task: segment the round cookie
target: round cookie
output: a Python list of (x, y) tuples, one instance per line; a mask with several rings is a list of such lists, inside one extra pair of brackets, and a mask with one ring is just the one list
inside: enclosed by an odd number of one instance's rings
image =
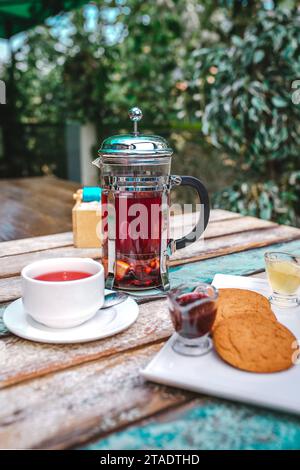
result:
[(260, 314), (248, 316), (242, 314), (223, 320), (214, 331), (213, 338), (215, 348), (220, 357), (225, 361), (236, 368), (251, 372), (266, 373), (281, 371), (287, 369), (292, 366), (292, 360), (293, 350), (292, 345), (296, 338), (286, 327), (279, 323), (264, 317)]
[(213, 327), (213, 331), (221, 321), (234, 316), (243, 314), (248, 315), (258, 314), (264, 317), (277, 321), (275, 316), (270, 307), (270, 304), (267, 298), (260, 294), (249, 290), (230, 288), (221, 288), (219, 291), (219, 297), (217, 303), (217, 315)]

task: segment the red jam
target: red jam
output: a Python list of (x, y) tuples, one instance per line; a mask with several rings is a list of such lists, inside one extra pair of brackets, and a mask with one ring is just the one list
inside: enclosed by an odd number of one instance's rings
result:
[(178, 307), (173, 304), (170, 308), (171, 318), (175, 329), (181, 336), (192, 339), (200, 337), (210, 332), (216, 317), (217, 306), (214, 300), (196, 304), (198, 303), (196, 302), (209, 297), (205, 293), (199, 292), (194, 292), (180, 295), (176, 300)]
[(92, 274), (91, 273), (76, 271), (60, 271), (56, 272), (52, 272), (43, 274), (38, 276), (34, 278), (35, 280), (53, 282), (57, 282), (72, 281), (86, 278), (92, 276)]

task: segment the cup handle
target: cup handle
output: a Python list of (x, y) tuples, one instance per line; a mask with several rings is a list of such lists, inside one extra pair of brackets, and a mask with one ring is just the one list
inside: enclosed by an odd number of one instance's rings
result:
[(175, 246), (175, 250), (181, 249), (194, 242), (199, 238), (206, 228), (209, 220), (210, 209), (209, 198), (207, 190), (203, 183), (198, 179), (192, 176), (180, 176), (181, 180), (179, 185), (184, 186), (189, 186), (195, 189), (199, 196), (200, 202), (203, 208), (203, 212), (200, 213), (199, 218), (196, 224), (190, 233), (185, 236), (174, 241)]

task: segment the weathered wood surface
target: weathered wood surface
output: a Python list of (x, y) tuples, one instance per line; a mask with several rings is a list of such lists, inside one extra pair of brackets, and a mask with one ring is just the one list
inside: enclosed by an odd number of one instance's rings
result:
[(61, 232), (65, 232), (71, 230), (72, 225), (71, 214), (71, 209), (74, 203), (72, 195), (81, 184), (64, 181), (53, 177), (37, 177), (32, 178), (0, 180), (0, 218), (1, 222), (0, 237), (0, 241), (16, 239)]
[(86, 343), (69, 345), (43, 344), (20, 339), (13, 335), (2, 337), (0, 341), (0, 388), (16, 383), (29, 378), (35, 377), (89, 361), (106, 357), (119, 352), (139, 347), (146, 344), (153, 343), (169, 337), (173, 331), (170, 319), (165, 304), (165, 299), (151, 303), (151, 309), (148, 304), (141, 305), (138, 319), (134, 325), (129, 329), (121, 333), (110, 338)]
[(135, 351), (118, 354), (100, 361), (93, 361), (86, 365), (72, 368), (56, 374), (50, 374), (45, 377), (25, 382), (17, 386), (0, 391), (0, 444), (2, 448), (62, 448), (83, 442), (100, 433), (105, 433), (147, 416), (187, 401), (192, 395), (182, 391), (145, 383), (138, 371), (146, 365), (152, 356), (158, 352), (162, 344), (157, 344)]
[[(287, 241), (300, 238), (300, 231), (291, 227), (276, 226), (271, 228), (246, 231), (222, 236), (220, 232), (215, 238), (202, 238), (191, 245), (174, 253), (171, 258), (170, 265), (176, 265), (222, 255), (257, 247), (265, 246), (282, 241)], [(99, 248), (84, 249), (71, 247), (61, 247), (36, 252), (7, 256), (0, 258), (0, 279), (18, 275), (24, 266), (33, 261), (57, 257), (68, 257), (72, 256), (83, 257), (90, 257), (96, 259), (100, 259), (101, 253)]]
[[(57, 233), (52, 235), (40, 236), (2, 242), (0, 245), (0, 257), (22, 254), (62, 247), (73, 246), (73, 236), (72, 232), (66, 232), (62, 233)], [(240, 214), (230, 212), (224, 210), (216, 209), (211, 212), (210, 223), (221, 222), (238, 219), (253, 219), (258, 224), (270, 224), (270, 222), (262, 221), (257, 222), (260, 220), (241, 216)], [(187, 214), (184, 221), (186, 229), (186, 233), (192, 228), (198, 216), (198, 212), (194, 214)], [(174, 227), (175, 233), (178, 232), (178, 228), (182, 226), (182, 219), (179, 215), (171, 217), (171, 226)]]
[[(232, 219), (216, 220), (211, 219), (205, 231), (205, 236), (201, 237), (206, 240), (217, 237), (221, 237), (242, 232), (247, 232), (251, 230), (269, 229), (278, 227), (278, 224), (268, 221), (247, 216), (248, 217), (236, 217)], [(193, 228), (197, 220), (196, 213), (192, 217), (188, 215), (183, 218), (178, 216), (172, 220), (171, 227), (171, 238), (176, 239), (188, 234)]]
[(6, 302), (20, 297), (21, 295), (21, 279), (18, 275), (17, 277), (13, 277), (2, 279), (0, 279), (0, 302)]
[[(288, 241), (300, 238), (300, 231), (292, 227), (282, 226), (250, 217), (240, 217), (235, 214), (231, 215), (225, 211), (212, 211), (212, 219), (207, 230), (209, 236), (201, 239), (184, 249), (176, 252), (171, 258), (170, 265), (174, 266), (224, 255), (257, 247), (261, 247), (284, 241)], [(39, 250), (34, 245), (34, 239), (16, 241), (18, 253), (0, 257), (0, 302), (5, 302), (19, 297), (21, 293), (21, 285), (19, 275), (22, 268), (27, 264), (38, 259), (44, 259), (59, 256), (88, 256), (97, 260), (102, 253), (98, 248), (92, 249), (80, 249), (67, 245), (69, 239), (67, 234), (59, 234), (56, 241), (55, 236), (49, 237), (39, 237), (37, 243)], [(8, 247), (13, 253), (12, 242), (7, 242)], [(28, 248), (29, 252), (20, 253), (21, 248)], [(60, 242), (66, 245), (61, 247), (56, 246)], [(46, 250), (46, 242), (51, 246)]]
[(90, 257), (95, 259), (100, 257), (100, 248), (75, 248), (72, 246), (70, 247), (63, 247), (51, 249), (29, 253), (25, 253), (17, 255), (9, 256), (0, 258), (0, 278), (7, 278), (11, 276), (15, 276), (20, 273), (23, 267), (30, 263), (34, 261), (45, 259), (60, 257)]
[[(88, 256), (94, 258), (99, 258), (102, 254), (100, 248), (88, 249), (77, 249), (73, 247), (73, 239), (71, 231), (54, 235), (37, 237), (12, 241), (4, 242), (0, 244), (0, 278), (4, 278), (17, 275), (25, 265), (34, 260), (59, 256)], [(256, 225), (258, 229), (264, 226), (275, 225), (268, 222), (259, 220), (254, 218), (242, 217), (237, 214), (231, 213), (227, 211), (217, 210), (212, 212), (210, 225), (207, 229), (211, 236), (220, 236), (233, 231), (230, 224), (232, 220), (238, 223), (238, 227), (237, 231), (245, 230), (250, 226), (252, 227)], [(182, 225), (182, 217), (176, 216), (172, 218), (175, 234)], [(194, 215), (188, 214), (185, 218), (186, 233), (193, 225)]]
[[(74, 345), (49, 345), (36, 343), (21, 339), (7, 333), (3, 326), (0, 336), (2, 351), (0, 355), (0, 388), (34, 377), (107, 356), (125, 350), (134, 348), (168, 338), (172, 332), (172, 327), (167, 310), (165, 300), (157, 300), (140, 306), (140, 314), (136, 323), (128, 330), (109, 339)], [(219, 272), (230, 274), (248, 275), (264, 269), (263, 249), (258, 249), (210, 260), (205, 260), (195, 263), (183, 265), (171, 269), (170, 277), (173, 287), (184, 282), (200, 281), (211, 282), (215, 273)], [(289, 251), (295, 253), (300, 251), (300, 241), (295, 241), (284, 245)], [(271, 249), (282, 249), (282, 245), (275, 245)]]
[[(90, 439), (110, 433), (146, 418), (151, 418), (143, 424), (148, 431), (151, 421), (160, 423), (153, 415), (159, 412), (169, 429), (178, 425), (178, 413), (185, 417), (186, 408), (179, 407), (192, 403), (191, 411), (206, 418), (204, 423), (209, 423), (211, 406), (215, 410), (230, 409), (236, 418), (236, 429), (247, 414), (247, 407), (214, 400), (200, 399), (189, 393), (144, 382), (139, 373), (140, 368), (149, 361), (173, 330), (164, 300), (141, 305), (139, 319), (130, 329), (112, 338), (80, 345), (45, 345), (22, 340), (8, 333), (0, 322), (0, 422), (0, 448), (63, 448), (82, 444)], [(171, 280), (173, 285), (195, 279), (210, 281), (216, 272), (236, 274), (252, 274), (264, 269), (263, 246), (300, 252), (300, 230), (220, 211), (213, 213), (205, 245), (200, 241), (192, 246), (180, 257), (172, 259), (176, 266), (171, 267)], [(0, 298), (2, 302), (12, 300), (20, 295), (20, 279), (18, 275), (22, 266), (33, 260), (56, 255), (63, 252), (74, 253), (67, 234), (59, 234), (60, 241), (55, 236), (17, 241), (15, 248), (12, 242), (6, 242), (7, 254), (0, 250)], [(259, 439), (259, 417), (266, 414), (253, 408), (254, 431), (248, 442)], [(116, 442), (126, 442), (123, 432), (119, 441), (117, 434), (94, 445), (101, 448), (107, 441), (112, 449)], [(296, 421), (288, 417), (283, 423), (288, 432)], [(230, 447), (234, 448), (233, 433), (224, 431)], [(188, 447), (199, 445), (198, 431), (190, 443), (184, 443)], [(281, 426), (281, 415), (274, 414), (273, 422)], [(272, 445), (283, 445), (281, 437), (275, 436)], [(125, 436), (138, 434), (137, 427), (133, 426)], [(209, 442), (204, 440), (204, 448), (209, 448)], [(212, 439), (213, 447), (218, 447), (217, 441)], [(142, 441), (139, 433), (136, 446)], [(99, 252), (88, 254), (97, 258)], [(149, 441), (155, 432), (149, 431)], [(294, 446), (298, 438), (290, 439)], [(87, 256), (87, 251), (83, 250), (81, 256)], [(169, 442), (162, 440), (166, 449)], [(4, 309), (0, 307), (0, 317)], [(169, 415), (163, 414), (168, 409)]]
[(274, 412), (245, 405), (238, 405), (229, 401), (200, 397), (163, 411), (154, 417), (146, 419), (121, 431), (117, 432), (81, 448), (96, 450), (167, 450), (243, 450), (300, 450), (300, 419), (286, 414)]
[(266, 229), (250, 230), (245, 232), (235, 233), (228, 235), (220, 236), (210, 239), (202, 238), (194, 243), (185, 248), (174, 253), (171, 258), (170, 265), (172, 266), (223, 255), (246, 250), (258, 247), (262, 247), (281, 242), (300, 238), (300, 232), (297, 228), (282, 226), (276, 226)]
[[(91, 363), (85, 364), (75, 368), (69, 368), (65, 371), (46, 375), (45, 380), (49, 383), (49, 387), (43, 385), (44, 378), (37, 378), (14, 387), (10, 387), (0, 391), (0, 405), (2, 397), (5, 403), (7, 401), (14, 403), (19, 411), (14, 410), (9, 414), (6, 409), (3, 411), (5, 418), (3, 422), (0, 412), (0, 443), (2, 446), (1, 431), (7, 440), (5, 446), (10, 447), (12, 442), (18, 437), (18, 446), (23, 447), (52, 448), (59, 448), (72, 445), (78, 445), (95, 436), (108, 433), (128, 424), (137, 421), (146, 416), (150, 416), (155, 412), (162, 411), (178, 404), (185, 403), (191, 399), (191, 395), (185, 392), (180, 392), (178, 399), (177, 390), (171, 389), (167, 389), (168, 399), (167, 401), (160, 399), (161, 388), (156, 386), (153, 392), (153, 385), (144, 383), (141, 379), (139, 373), (141, 366), (137, 359), (135, 369), (130, 369), (130, 383), (135, 383), (135, 392), (134, 394), (123, 385), (123, 378), (120, 382), (116, 382), (112, 372), (107, 370), (103, 377), (99, 371), (97, 378), (98, 382), (104, 387), (113, 386), (120, 393), (124, 399), (123, 404), (124, 408), (117, 408), (111, 405), (115, 400), (110, 401), (102, 395), (102, 407), (97, 415), (94, 419), (90, 418), (86, 419), (86, 403), (94, 405), (95, 389), (86, 379), (86, 373), (85, 368), (89, 368)], [(151, 328), (155, 335), (161, 324), (164, 325), (163, 329), (168, 336), (172, 330), (164, 304), (164, 301), (156, 301), (150, 305), (150, 309), (148, 304), (141, 306), (141, 314), (149, 315), (149, 320), (155, 312), (159, 313), (157, 318)], [(134, 345), (134, 338), (129, 347), (130, 341), (136, 336), (132, 328), (115, 338), (123, 336), (124, 341), (130, 349), (133, 358), (141, 353), (143, 357), (152, 358), (149, 347), (149, 343), (141, 344), (137, 349)], [(23, 350), (25, 356), (30, 356), (34, 360), (31, 366), (38, 367), (37, 356), (43, 365), (43, 351), (45, 345), (38, 345), (17, 339), (14, 340), (22, 343), (21, 347), (39, 346), (35, 352), (34, 349)], [(69, 388), (67, 379), (73, 371), (78, 371), (83, 380), (77, 379), (82, 384), (78, 391), (82, 396), (82, 403), (78, 397), (74, 399), (74, 389), (71, 381)], [(13, 399), (15, 390), (21, 390), (20, 395), (16, 395), (17, 397), (22, 396), (24, 390), (30, 390), (30, 395), (34, 405), (27, 410), (28, 405), (20, 408), (20, 401)], [(223, 257), (223, 261), (227, 259), (228, 266), (231, 265), (245, 267), (245, 263), (241, 263), (241, 257), (246, 255), (246, 253), (238, 253), (234, 255)], [(99, 351), (99, 344), (95, 344), (97, 357), (102, 357), (102, 361), (95, 363), (100, 365), (109, 358), (114, 358), (116, 353), (119, 349), (112, 348), (108, 357), (105, 351)], [(250, 269), (264, 266), (261, 261), (262, 255), (261, 250), (253, 250), (251, 258), (255, 263)], [(65, 415), (68, 415), (68, 405), (71, 409), (71, 417), (72, 411), (76, 407), (76, 419), (78, 419), (78, 423), (71, 425), (69, 421), (65, 419)], [(124, 353), (118, 356), (118, 362), (120, 370), (127, 372), (127, 364)], [(194, 266), (199, 263), (199, 266), (206, 264), (206, 268), (201, 270), (201, 276), (208, 276), (210, 272), (207, 265), (214, 260), (209, 260), (190, 265)], [(241, 416), (244, 412), (244, 407), (240, 405), (231, 405), (236, 409), (235, 416)], [(300, 242), (293, 242), (288, 245), (290, 249), (295, 250), (300, 248)], [(48, 403), (49, 397), (47, 391), (54, 389), (55, 406), (52, 399)], [(157, 404), (155, 410), (148, 413), (148, 402)], [(202, 413), (208, 413), (206, 404), (206, 400), (201, 402)], [(138, 409), (135, 403), (136, 397), (145, 397), (145, 401), (140, 401)], [(10, 350), (7, 359), (17, 354), (17, 350)], [(41, 416), (43, 419), (43, 433), (38, 432), (40, 424)], [(58, 375), (63, 378), (58, 387), (57, 379)], [(160, 347), (162, 343), (158, 341), (157, 345), (150, 346), (150, 348)], [(61, 426), (61, 422), (57, 417), (63, 415), (62, 422), (66, 424)], [(45, 373), (45, 371), (41, 370), (35, 370), (35, 374)], [(21, 354), (16, 361), (17, 364), (19, 360), (25, 361)], [(149, 398), (148, 386), (154, 394)], [(230, 260), (233, 256), (240, 259), (231, 262), (230, 264)], [(291, 426), (289, 420), (286, 420), (285, 427)], [(148, 318), (145, 318), (145, 324), (149, 326)], [(54, 422), (58, 421), (57, 426), (53, 425), (52, 415)], [(127, 442), (121, 434), (122, 439), (120, 442)], [(12, 368), (19, 365), (10, 363)], [(91, 355), (89, 361), (96, 356)], [(87, 347), (94, 346), (91, 342)], [(74, 348), (67, 345), (66, 349)], [(3, 364), (1, 364), (0, 370), (3, 370)], [(2, 346), (1, 351), (7, 349)], [(44, 417), (38, 413), (45, 413)], [(150, 337), (152, 337), (151, 331), (149, 331)], [(183, 269), (182, 266), (176, 269)], [(129, 338), (124, 338), (129, 334)], [(111, 396), (110, 391), (107, 396)], [(177, 412), (175, 408), (175, 418)], [(112, 437), (112, 447), (114, 441)], [(41, 396), (42, 392), (46, 395)], [(36, 410), (37, 416), (33, 411)], [(103, 446), (100, 442), (99, 447)], [(107, 342), (107, 339), (101, 343)], [(120, 341), (117, 346), (120, 347)], [(124, 357), (124, 363), (121, 362)], [(114, 342), (114, 338), (110, 339)], [(80, 389), (84, 386), (84, 390)], [(1, 392), (5, 392), (3, 396)], [(278, 418), (280, 422), (280, 414)], [(260, 428), (258, 432), (262, 432)]]
[(46, 250), (56, 248), (69, 246), (73, 246), (73, 232), (65, 232), (52, 235), (35, 237), (26, 238), (12, 241), (8, 241), (0, 243), (0, 258), (3, 257)]

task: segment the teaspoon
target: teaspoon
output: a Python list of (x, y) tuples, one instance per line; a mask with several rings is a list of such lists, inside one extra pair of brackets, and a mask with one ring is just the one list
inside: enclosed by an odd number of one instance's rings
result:
[(123, 302), (128, 298), (128, 294), (127, 294), (123, 292), (112, 292), (110, 293), (105, 295), (104, 299), (104, 303), (101, 309), (104, 309), (109, 308)]

